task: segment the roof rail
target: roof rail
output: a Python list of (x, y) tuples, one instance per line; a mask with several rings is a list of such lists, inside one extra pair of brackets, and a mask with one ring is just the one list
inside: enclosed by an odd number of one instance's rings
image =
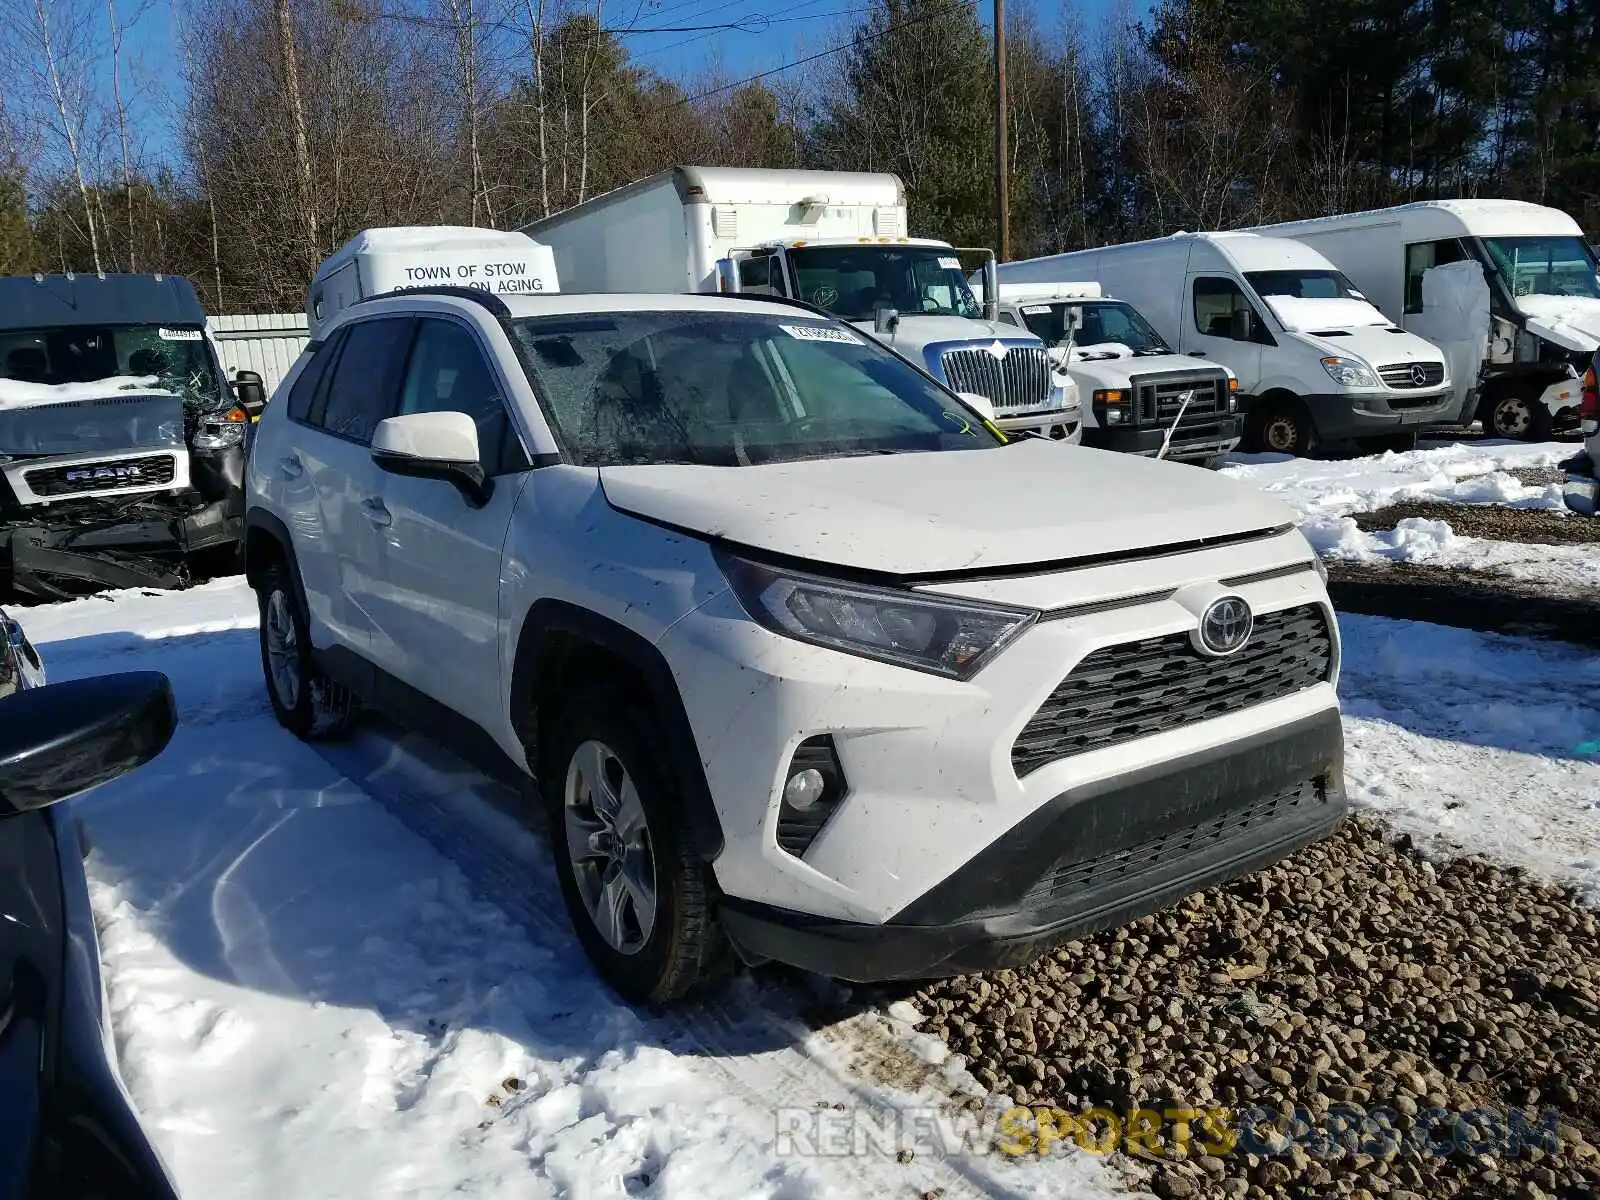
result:
[(399, 289), (360, 298), (352, 303), (359, 303), (417, 295), (449, 296), (476, 302), (498, 318), (510, 317), (510, 311), (504, 300), (499, 296), (481, 289), (455, 285), (438, 284)]

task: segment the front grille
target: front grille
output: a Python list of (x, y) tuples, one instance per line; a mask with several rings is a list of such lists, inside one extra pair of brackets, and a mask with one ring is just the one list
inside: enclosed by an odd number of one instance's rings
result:
[(1245, 648), (1226, 658), (1203, 657), (1192, 646), (1187, 633), (1175, 633), (1102, 648), (1091, 653), (1059, 684), (1019, 734), (1012, 749), (1013, 767), (1019, 777), (1053, 761), (1220, 716), (1298, 692), (1332, 676), (1332, 635), (1320, 605), (1305, 605), (1258, 615)]
[(131, 487), (152, 487), (172, 484), (175, 473), (175, 457), (169, 454), (131, 459), (118, 459), (77, 465), (42, 468), (25, 471), (24, 476), (29, 489), (37, 496), (53, 496), (103, 491)]
[(1306, 780), (1207, 817), (1198, 822), (1122, 847), (1075, 859), (1071, 855), (1052, 866), (1024, 896), (1019, 906), (1024, 911), (1041, 910), (1069, 897), (1127, 881), (1229, 842), (1266, 840), (1257, 836), (1264, 827), (1282, 823), (1285, 827), (1305, 825), (1327, 800), (1324, 779)]
[(1047, 350), (1042, 346), (1012, 345), (1003, 358), (997, 358), (985, 348), (947, 350), (940, 358), (947, 384), (953, 391), (981, 394), (993, 402), (997, 415), (1006, 416), (1035, 411), (1048, 411), (1052, 398), (1051, 373)]
[(1445, 370), (1443, 362), (1427, 362), (1423, 363), (1405, 363), (1382, 366), (1378, 369), (1379, 375), (1385, 385), (1392, 388), (1405, 389), (1438, 386), (1444, 380)]
[[(1226, 377), (1182, 375), (1173, 377), (1133, 378), (1138, 418), (1141, 423), (1167, 426), (1183, 412), (1177, 428), (1180, 434), (1195, 425), (1213, 423), (1218, 413), (1226, 413), (1228, 396)], [(1190, 397), (1186, 408), (1183, 401), (1186, 395)]]

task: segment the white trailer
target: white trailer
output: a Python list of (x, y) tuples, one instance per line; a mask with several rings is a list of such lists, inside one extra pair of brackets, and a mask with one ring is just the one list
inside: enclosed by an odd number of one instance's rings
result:
[(1177, 354), (1132, 304), (1106, 295), (1099, 283), (1063, 283), (1049, 284), (1001, 284), (999, 290), (999, 321), (1029, 329), (1046, 342), (1053, 362), (1071, 377), (1082, 400), (1083, 445), (1218, 467), (1240, 440), (1243, 416), (1237, 412), (1237, 380), (1226, 367), (1202, 358)]
[(552, 251), (518, 232), (455, 226), (379, 227), (359, 232), (321, 264), (308, 292), (307, 319), (313, 340), (340, 310), (357, 300), (394, 291), (430, 287), (465, 287), (495, 293), (554, 293), (560, 290)]
[(1579, 388), (1575, 382), (1600, 344), (1600, 267), (1577, 222), (1560, 210), (1517, 201), (1453, 199), (1427, 202), (1262, 227), (1255, 232), (1290, 238), (1315, 249), (1343, 270), (1391, 320), (1444, 346), (1467, 365), (1464, 375), (1458, 370), (1456, 419), (1464, 424), (1479, 418), (1490, 433), (1534, 439), (1577, 425)]
[(1240, 402), (1246, 411), (1246, 448), (1305, 455), (1318, 443), (1356, 439), (1397, 448), (1414, 445), (1418, 429), (1445, 419), (1454, 392), (1440, 350), (1397, 327), (1321, 254), (1296, 240), (1245, 233), (1183, 233), (1163, 238), (1005, 264), (998, 269), (1002, 287), (1093, 280), (1136, 307), (1174, 350), (1220, 362), (1237, 376)]
[(1052, 370), (1043, 342), (1027, 331), (996, 322), (991, 287), (980, 304), (966, 280), (974, 268), (992, 278), (993, 254), (987, 250), (959, 250), (944, 242), (908, 237), (904, 185), (892, 174), (678, 166), (525, 226), (521, 230), (552, 249), (563, 286), (574, 292), (738, 292), (799, 300), (856, 325), (958, 392), (987, 397), (1002, 429), (1036, 429), (1047, 436), (1076, 442), (1080, 434), (1076, 391), (1068, 377)]

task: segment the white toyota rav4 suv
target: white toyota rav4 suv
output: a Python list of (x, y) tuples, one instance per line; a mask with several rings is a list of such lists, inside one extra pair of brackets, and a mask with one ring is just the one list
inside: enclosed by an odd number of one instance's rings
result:
[(649, 295), (491, 296), (440, 287), (354, 303), (301, 357), (259, 423), (248, 473), (248, 578), (260, 595), (263, 672), (278, 720), (302, 737), (335, 732), (358, 701), (431, 733), (463, 755), (537, 782), (555, 862), (576, 931), (602, 975), (633, 999), (676, 999), (735, 960), (778, 960), (850, 980), (917, 978), (1020, 963), (1060, 941), (1149, 912), (1201, 887), (1256, 869), (1331, 831), (1344, 812), (1336, 623), (1314, 555), (1279, 504), (1205, 470), (1027, 439), (1008, 443), (957, 397), (867, 337), (804, 306), (742, 297)]

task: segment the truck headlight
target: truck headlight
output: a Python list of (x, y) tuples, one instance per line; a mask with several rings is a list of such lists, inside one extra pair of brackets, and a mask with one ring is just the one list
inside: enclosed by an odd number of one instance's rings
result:
[(1227, 406), (1230, 413), (1236, 411), (1238, 402), (1238, 378), (1230, 376), (1228, 380), (1228, 387)]
[(843, 652), (965, 681), (1034, 622), (1038, 614), (1030, 610), (927, 596), (919, 593), (847, 582), (772, 567), (718, 551), (718, 562), (740, 603), (752, 619), (775, 633)]
[(1381, 386), (1375, 373), (1363, 363), (1353, 359), (1338, 357), (1326, 357), (1321, 359), (1321, 363), (1330, 377), (1341, 386), (1352, 388)]
[(1097, 422), (1103, 426), (1122, 424), (1131, 420), (1129, 406), (1132, 394), (1119, 389), (1097, 389), (1092, 394), (1094, 411)]
[(234, 406), (228, 409), (203, 415), (199, 425), (191, 440), (192, 447), (197, 450), (218, 450), (242, 444), (250, 419), (243, 407)]

